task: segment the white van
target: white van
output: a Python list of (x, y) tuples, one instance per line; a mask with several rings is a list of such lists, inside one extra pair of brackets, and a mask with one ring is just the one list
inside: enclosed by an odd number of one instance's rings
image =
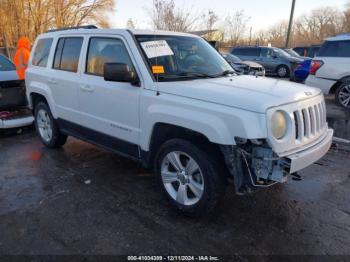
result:
[(308, 77), (306, 81), (307, 85), (320, 88), (325, 94), (335, 94), (336, 99), (339, 104), (344, 107), (350, 109), (350, 34), (342, 34), (335, 37), (327, 38), (316, 56), (311, 63), (310, 75)]

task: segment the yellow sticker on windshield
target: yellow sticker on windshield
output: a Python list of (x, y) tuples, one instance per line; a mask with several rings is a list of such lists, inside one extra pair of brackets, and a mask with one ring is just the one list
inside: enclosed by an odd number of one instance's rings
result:
[(164, 74), (165, 72), (164, 67), (162, 66), (152, 66), (152, 72), (155, 74)]

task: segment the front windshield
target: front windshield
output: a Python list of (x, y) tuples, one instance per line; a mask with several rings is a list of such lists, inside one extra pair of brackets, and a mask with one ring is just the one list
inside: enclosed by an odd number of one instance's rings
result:
[(291, 57), (291, 55), (285, 51), (281, 49), (277, 48), (274, 48), (274, 51), (280, 55), (286, 57)]
[[(197, 78), (207, 78), (223, 76), (228, 73), (232, 73), (232, 68), (218, 52), (209, 44), (205, 40), (196, 37), (180, 36), (145, 35), (144, 35), (138, 35), (136, 37), (147, 60), (148, 65), (158, 81), (170, 81), (185, 80)], [(155, 46), (160, 43), (161, 48)]]
[(233, 63), (238, 63), (242, 62), (242, 60), (236, 56), (235, 56), (231, 54), (224, 54), (223, 56), (229, 61)]
[(289, 49), (288, 52), (289, 54), (295, 57), (300, 57), (300, 55), (298, 53), (291, 49)]

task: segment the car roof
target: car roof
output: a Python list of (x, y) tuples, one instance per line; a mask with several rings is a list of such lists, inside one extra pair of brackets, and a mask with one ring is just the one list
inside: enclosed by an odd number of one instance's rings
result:
[(54, 37), (58, 35), (64, 35), (85, 34), (123, 34), (130, 33), (130, 32), (135, 35), (165, 35), (184, 36), (195, 37), (199, 38), (196, 35), (187, 33), (177, 32), (168, 31), (156, 30), (142, 30), (114, 29), (95, 29), (77, 28), (79, 29), (73, 28), (75, 29), (68, 29), (52, 31), (47, 32), (39, 36), (42, 37), (47, 37), (49, 36)]
[(332, 37), (326, 38), (325, 41), (339, 41), (350, 40), (350, 33), (345, 33)]

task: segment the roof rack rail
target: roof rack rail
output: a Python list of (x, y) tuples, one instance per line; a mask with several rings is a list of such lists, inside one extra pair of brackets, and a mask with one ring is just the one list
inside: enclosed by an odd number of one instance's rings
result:
[(98, 29), (98, 27), (94, 25), (86, 25), (82, 26), (68, 27), (66, 27), (57, 29), (53, 29), (46, 31), (46, 33), (60, 31), (62, 31), (76, 29)]

